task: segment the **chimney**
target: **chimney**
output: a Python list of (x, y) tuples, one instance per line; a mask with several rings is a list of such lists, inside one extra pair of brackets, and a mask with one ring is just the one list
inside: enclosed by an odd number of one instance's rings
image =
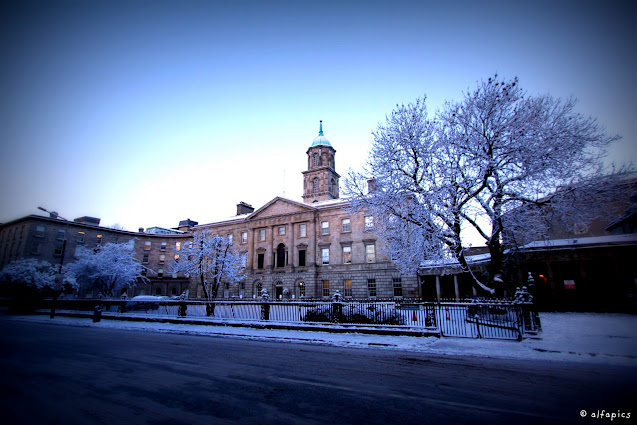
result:
[(250, 205), (244, 202), (240, 202), (237, 206), (237, 215), (249, 214), (250, 213), (254, 212), (254, 208)]
[(368, 193), (372, 193), (376, 191), (377, 187), (375, 178), (371, 178), (367, 180), (368, 186)]
[(144, 229), (143, 227), (139, 227), (138, 232), (140, 233), (144, 233)]

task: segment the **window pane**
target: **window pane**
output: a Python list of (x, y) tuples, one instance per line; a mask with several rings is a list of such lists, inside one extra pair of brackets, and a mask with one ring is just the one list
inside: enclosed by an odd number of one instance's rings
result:
[(343, 249), (343, 263), (346, 264), (350, 264), (351, 262), (351, 246), (344, 246)]
[(352, 296), (352, 280), (347, 279), (347, 280), (344, 281), (344, 296)]
[(324, 235), (329, 234), (329, 222), (327, 221), (323, 221), (322, 223), (321, 221), (321, 227), (323, 236)]
[(307, 231), (306, 224), (300, 224), (299, 227), (299, 236), (302, 237), (306, 237), (307, 233)]
[(329, 248), (322, 248), (322, 263), (325, 264), (329, 264)]
[(399, 297), (403, 295), (402, 290), (402, 285), (401, 278), (393, 278), (393, 287), (394, 295), (395, 297)]
[(375, 262), (375, 245), (369, 244), (370, 245), (366, 245), (366, 258), (367, 262), (372, 263), (370, 262)]
[(322, 283), (322, 294), (324, 297), (328, 297), (330, 293), (329, 288), (329, 280), (323, 280)]
[(376, 284), (375, 279), (368, 279), (368, 293), (370, 297), (375, 297), (377, 294), (376, 288)]
[(350, 220), (349, 218), (342, 220), (342, 232), (349, 232), (351, 231), (351, 227)]

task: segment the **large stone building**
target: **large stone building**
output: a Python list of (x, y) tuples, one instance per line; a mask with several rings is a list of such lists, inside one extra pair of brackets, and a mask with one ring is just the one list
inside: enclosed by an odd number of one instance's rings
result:
[[(115, 229), (99, 226), (100, 218), (83, 217), (70, 221), (61, 218), (52, 212), (49, 217), (31, 215), (0, 225), (0, 269), (10, 262), (22, 258), (36, 258), (62, 267), (74, 261), (78, 249), (95, 249), (107, 243), (133, 243), (136, 257), (147, 270), (148, 283), (141, 282), (126, 291), (129, 296), (148, 294), (170, 296), (177, 296), (189, 288), (189, 279), (182, 274), (174, 275), (169, 273), (169, 264), (175, 256), (175, 250), (192, 238), (188, 225), (194, 224), (189, 220), (177, 229), (171, 229), (170, 234), (146, 233), (141, 229), (137, 232)], [(83, 291), (78, 294), (83, 297), (98, 295), (90, 291)]]
[[(227, 283), (223, 289), (223, 298), (238, 297), (252, 299), (258, 297), (262, 289), (267, 289), (270, 295), (276, 299), (329, 298), (338, 290), (342, 296), (356, 298), (419, 297), (417, 276), (402, 276), (383, 253), (381, 242), (375, 234), (373, 217), (364, 213), (351, 214), (348, 210), (348, 201), (339, 197), (339, 175), (335, 169), (335, 150), (323, 133), (321, 121), (319, 134), (307, 150), (307, 170), (303, 172), (303, 202), (277, 197), (256, 210), (244, 202), (237, 205), (237, 215), (229, 220), (197, 226), (192, 231), (208, 231), (221, 236), (231, 236), (236, 249), (247, 256), (245, 279), (236, 284)], [(193, 279), (190, 295), (201, 295), (202, 290)]]

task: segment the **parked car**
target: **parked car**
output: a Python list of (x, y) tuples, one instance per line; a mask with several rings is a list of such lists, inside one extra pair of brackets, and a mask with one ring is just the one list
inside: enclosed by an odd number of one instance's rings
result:
[(151, 310), (158, 310), (160, 303), (168, 300), (171, 298), (164, 296), (140, 295), (132, 298), (126, 303), (126, 310), (129, 311), (142, 310), (146, 311)]

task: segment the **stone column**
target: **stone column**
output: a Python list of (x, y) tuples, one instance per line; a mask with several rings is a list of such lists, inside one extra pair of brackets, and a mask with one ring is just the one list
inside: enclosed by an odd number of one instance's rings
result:
[(454, 281), (455, 299), (458, 300), (460, 299), (459, 294), (459, 290), (458, 275), (456, 274), (453, 275)]

